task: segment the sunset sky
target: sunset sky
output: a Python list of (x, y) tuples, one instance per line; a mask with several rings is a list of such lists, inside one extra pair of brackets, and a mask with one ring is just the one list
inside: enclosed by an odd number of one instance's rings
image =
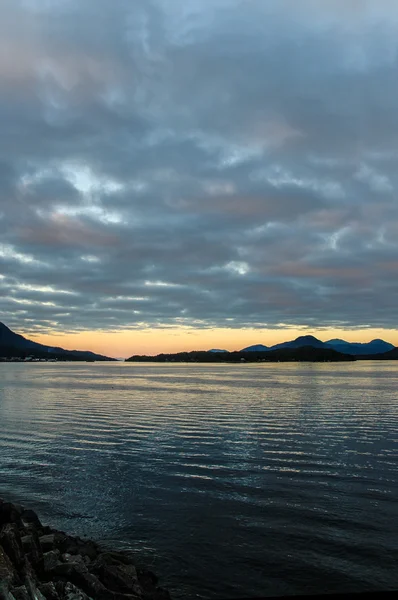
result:
[(397, 317), (398, 313), (398, 2), (392, 0), (146, 0), (0, 0), (0, 320), (15, 331), (45, 344), (96, 351), (113, 356), (208, 348), (239, 349), (254, 342), (269, 345), (311, 332), (323, 340), (338, 337), (357, 342), (379, 337), (398, 345)]

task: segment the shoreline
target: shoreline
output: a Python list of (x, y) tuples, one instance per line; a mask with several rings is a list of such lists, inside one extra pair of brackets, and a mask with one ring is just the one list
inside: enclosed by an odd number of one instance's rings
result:
[(20, 505), (5, 501), (0, 496), (0, 600), (171, 600), (170, 592), (158, 586), (158, 579), (153, 572), (136, 566), (128, 552), (110, 550), (91, 540), (82, 539), (42, 524), (38, 516), (35, 512)]

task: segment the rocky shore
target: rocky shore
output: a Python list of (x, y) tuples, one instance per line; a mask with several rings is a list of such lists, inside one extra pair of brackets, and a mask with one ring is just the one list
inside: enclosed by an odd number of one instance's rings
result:
[(157, 586), (157, 578), (152, 572), (136, 567), (127, 553), (110, 551), (94, 542), (71, 536), (47, 526), (43, 526), (35, 512), (0, 499), (0, 600), (167, 600), (171, 600), (168, 592)]

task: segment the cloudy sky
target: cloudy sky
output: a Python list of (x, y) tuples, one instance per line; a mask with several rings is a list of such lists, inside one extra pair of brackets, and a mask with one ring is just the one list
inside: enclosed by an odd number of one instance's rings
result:
[(397, 321), (398, 289), (398, 74), (398, 2), (392, 0), (107, 0), (0, 0), (0, 320), (15, 330), (41, 341), (105, 350), (111, 342), (113, 355), (198, 347), (226, 346), (231, 349), (245, 343), (276, 343), (308, 328), (324, 339), (336, 334), (347, 339), (371, 339), (376, 334), (398, 344)]

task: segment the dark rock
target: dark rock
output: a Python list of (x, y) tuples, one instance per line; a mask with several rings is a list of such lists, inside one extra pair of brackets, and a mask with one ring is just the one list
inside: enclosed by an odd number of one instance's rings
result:
[(143, 599), (158, 600), (171, 600), (171, 597), (168, 591), (162, 588), (157, 587), (158, 579), (156, 575), (152, 572), (148, 570), (144, 569), (137, 569), (138, 579), (141, 586), (143, 590)]
[(47, 583), (41, 584), (39, 587), (40, 592), (46, 597), (46, 600), (60, 600), (60, 597), (53, 582), (49, 582)]
[(157, 578), (152, 572), (142, 569), (137, 570), (128, 552), (114, 552), (103, 549), (93, 541), (67, 535), (50, 527), (43, 527), (36, 513), (0, 500), (0, 600), (171, 600), (167, 591), (157, 587)]
[(168, 591), (168, 590), (161, 588), (156, 588), (155, 592), (153, 596), (153, 600), (171, 600), (171, 597), (169, 592)]
[(10, 559), (0, 544), (0, 581), (6, 583), (16, 583), (18, 578), (17, 573)]
[(35, 600), (46, 600), (46, 599), (37, 587), (35, 582), (32, 578), (28, 577), (27, 577), (25, 581), (25, 585), (28, 590), (29, 595), (30, 593), (30, 598), (32, 598)]
[(9, 590), (8, 585), (1, 581), (0, 582), (0, 600), (16, 600), (14, 596)]
[[(93, 600), (87, 596), (84, 592), (80, 590), (75, 586), (71, 583), (69, 582), (65, 584), (64, 593), (64, 597), (63, 595), (64, 600)], [(51, 598), (48, 600), (52, 600)]]
[(141, 588), (138, 582), (137, 573), (135, 567), (132, 565), (103, 565), (99, 570), (98, 576), (101, 582), (108, 588), (113, 591), (123, 593), (133, 593), (137, 595), (141, 595)]
[(16, 506), (10, 503), (6, 502), (0, 502), (0, 526), (5, 524), (14, 523), (18, 525), (22, 525), (21, 516), (20, 512)]
[(66, 563), (72, 564), (79, 573), (84, 573), (88, 572), (88, 569), (86, 563), (81, 555), (71, 555), (67, 553), (66, 553), (62, 555), (62, 560)]
[(138, 578), (141, 584), (146, 587), (154, 587), (158, 583), (158, 579), (156, 575), (152, 572), (148, 570), (144, 569), (137, 569)]
[(53, 534), (49, 534), (39, 537), (39, 539), (40, 545), (43, 552), (46, 552), (54, 549), (56, 536), (52, 533)]
[(62, 578), (69, 579), (73, 578), (75, 572), (75, 568), (73, 564), (71, 563), (63, 563), (59, 562), (54, 568), (52, 571), (52, 576), (60, 577)]
[(90, 573), (77, 573), (76, 571), (74, 572), (75, 580), (71, 582), (73, 583), (83, 590), (88, 595), (93, 597), (97, 600), (111, 600), (112, 596), (103, 584), (99, 580), (96, 576)]
[(53, 529), (51, 527), (47, 526), (43, 526), (41, 527), (42, 535), (45, 535), (53, 533)]
[(39, 538), (36, 531), (32, 530), (31, 533), (22, 537), (21, 538), (22, 547), (24, 552), (28, 557), (33, 565), (38, 565), (42, 558), (43, 554), (40, 544)]
[(15, 598), (15, 600), (31, 600), (27, 589), (26, 586), (22, 586), (14, 588), (13, 588), (12, 592)]
[(54, 583), (56, 590), (58, 594), (61, 598), (64, 598), (65, 592), (66, 582), (63, 580), (57, 580), (59, 581), (54, 581)]
[(79, 551), (78, 549), (79, 554), (86, 556), (91, 560), (95, 560), (99, 553), (100, 552), (98, 546), (94, 542), (90, 541), (82, 541), (79, 545)]
[(23, 523), (33, 525), (37, 528), (41, 528), (43, 526), (42, 525), (39, 518), (36, 513), (32, 510), (28, 509), (29, 510), (23, 510), (22, 514), (21, 515)]
[(123, 555), (116, 552), (110, 552), (102, 552), (97, 556), (96, 560), (91, 563), (90, 567), (90, 571), (94, 572), (99, 568), (105, 565), (114, 565), (116, 566), (133, 564), (131, 563), (133, 562)]
[(60, 563), (59, 558), (60, 554), (59, 550), (53, 550), (43, 554), (41, 565), (40, 565), (44, 573), (47, 573), (53, 570)]
[(24, 559), (24, 552), (23, 552), (20, 534), (16, 523), (9, 523), (5, 525), (1, 531), (0, 536), (0, 542), (2, 546), (12, 562), (16, 567), (20, 567), (23, 563)]

